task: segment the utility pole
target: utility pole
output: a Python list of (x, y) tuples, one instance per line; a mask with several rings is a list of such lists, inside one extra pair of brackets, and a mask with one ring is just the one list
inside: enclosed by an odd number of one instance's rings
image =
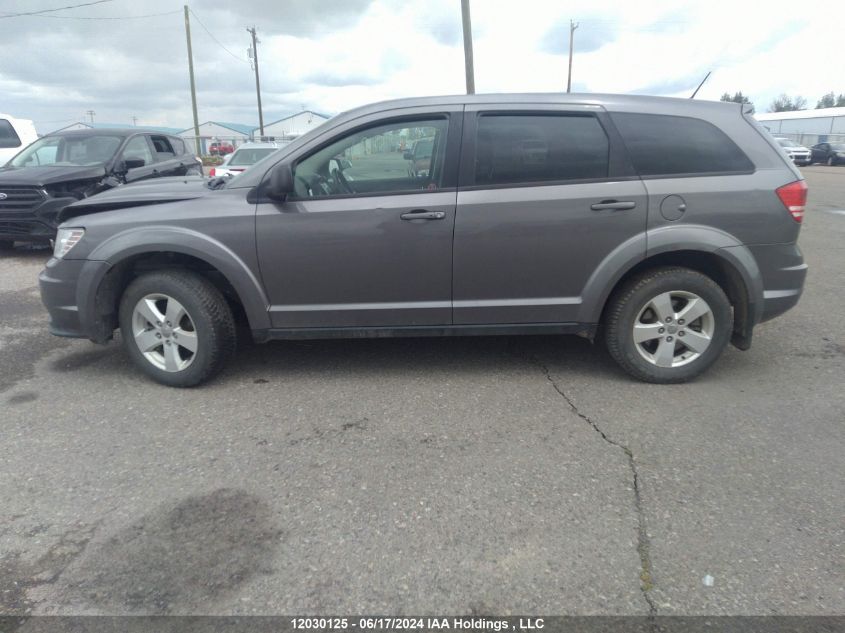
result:
[(470, 11), (469, 0), (461, 0), (464, 51), (465, 59), (466, 87), (467, 94), (475, 94), (474, 74), (473, 53), (472, 32)]
[(189, 14), (189, 9), (188, 5), (184, 5), (184, 15), (187, 45), (192, 106), (193, 119), (195, 136), (195, 148), (198, 154), (201, 153), (197, 106), (195, 81), (194, 74), (192, 51)]
[(264, 134), (263, 116), (261, 98), (257, 45), (259, 41), (257, 38), (255, 26), (246, 29), (252, 35), (252, 53), (251, 58), (255, 74), (257, 98), (259, 121), (259, 126), (260, 134), (263, 138)]
[(570, 19), (569, 56), (568, 68), (567, 87), (567, 93), (571, 93), (572, 59), (573, 61), (574, 36), (574, 31), (578, 28), (579, 24), (574, 22)]
[(137, 126), (137, 116), (132, 116), (133, 124), (133, 126)]
[(95, 111), (91, 110), (87, 110), (86, 113), (89, 117), (90, 117), (92, 125), (94, 122), (94, 115), (96, 114)]

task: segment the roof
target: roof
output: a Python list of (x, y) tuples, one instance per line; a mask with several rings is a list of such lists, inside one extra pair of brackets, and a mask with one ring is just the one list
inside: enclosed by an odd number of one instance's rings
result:
[(168, 134), (175, 134), (179, 132), (180, 128), (157, 126), (132, 126), (120, 123), (105, 123), (97, 122), (93, 123), (80, 121), (54, 131), (56, 132), (64, 130), (68, 127), (79, 125), (83, 125), (90, 129), (106, 129), (111, 130), (113, 129), (120, 130), (151, 131)]
[(72, 129), (74, 130), (63, 129), (57, 130), (48, 134), (48, 136), (56, 135), (67, 136), (83, 136), (98, 132), (105, 134), (116, 136), (126, 136), (151, 131), (133, 127), (116, 127), (99, 130), (93, 128), (81, 129)]
[[(250, 136), (255, 129), (255, 126), (237, 123), (215, 121), (211, 120), (199, 124), (199, 128), (210, 123), (218, 126), (226, 128), (243, 135)], [(193, 131), (193, 126), (190, 127), (177, 131), (181, 133)]]
[(265, 124), (265, 128), (266, 127), (277, 124), (290, 119), (294, 118), (303, 114), (310, 114), (327, 120), (332, 117), (328, 115), (317, 112), (310, 110), (302, 110), (302, 111), (283, 117), (280, 119)]
[(831, 108), (824, 108), (793, 111), (773, 112), (756, 114), (755, 118), (761, 121), (799, 119), (835, 117), (845, 117), (845, 107), (833, 107)]

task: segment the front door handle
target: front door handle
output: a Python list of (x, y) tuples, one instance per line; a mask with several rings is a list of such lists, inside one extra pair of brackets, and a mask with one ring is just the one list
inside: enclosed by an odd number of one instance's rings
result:
[(406, 221), (419, 220), (439, 220), (444, 219), (446, 215), (445, 212), (439, 211), (434, 211), (416, 210), (399, 215), (401, 219)]
[(636, 207), (636, 202), (631, 201), (604, 200), (604, 201), (590, 205), (592, 210), (629, 210)]

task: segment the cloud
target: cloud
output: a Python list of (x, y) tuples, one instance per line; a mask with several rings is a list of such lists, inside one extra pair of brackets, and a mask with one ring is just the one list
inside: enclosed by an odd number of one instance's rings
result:
[[(717, 99), (723, 92), (744, 91), (762, 110), (779, 92), (804, 95), (811, 104), (823, 93), (845, 89), (836, 83), (845, 75), (845, 58), (831, 54), (814, 63), (808, 56), (817, 41), (838, 41), (845, 16), (845, 3), (805, 3), (798, 14), (761, 10), (755, 5), (726, 0), (654, 0), (647, 3), (609, 0), (598, 5), (592, 0), (526, 0), (510, 3), (472, 1), (476, 86), (479, 92), (563, 91), (566, 85), (569, 19), (577, 21), (572, 83), (576, 89), (593, 92), (628, 92), (688, 96), (708, 70), (714, 71), (697, 98)], [(261, 80), (266, 121), (306, 108), (332, 113), (387, 98), (464, 92), (460, 4), (455, 0), (335, 0), (192, 0), (192, 36), (200, 120), (257, 121), (254, 77), (245, 55), (250, 40), (245, 28), (256, 24), (260, 38)], [(142, 123), (189, 127), (191, 114), (182, 5), (169, 0), (126, 0), (62, 12), (57, 17), (121, 17), (115, 21), (33, 17), (0, 19), (0, 111), (35, 119), (41, 132), (57, 127), (53, 122), (79, 120), (87, 109), (95, 109), (97, 121), (127, 123), (136, 115)], [(2, 13), (30, 8), (30, 0), (2, 0)], [(164, 12), (170, 15), (135, 19), (131, 17)]]

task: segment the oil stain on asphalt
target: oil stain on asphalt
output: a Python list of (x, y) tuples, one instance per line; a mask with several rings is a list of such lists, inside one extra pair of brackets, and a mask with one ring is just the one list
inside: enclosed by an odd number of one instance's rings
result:
[(255, 575), (272, 573), (269, 565), (284, 533), (276, 526), (271, 508), (261, 499), (242, 490), (220, 489), (209, 494), (189, 497), (176, 504), (161, 506), (99, 544), (92, 544), (63, 580), (66, 601), (76, 606), (92, 607), (110, 612), (156, 614), (189, 613), (232, 592)]

